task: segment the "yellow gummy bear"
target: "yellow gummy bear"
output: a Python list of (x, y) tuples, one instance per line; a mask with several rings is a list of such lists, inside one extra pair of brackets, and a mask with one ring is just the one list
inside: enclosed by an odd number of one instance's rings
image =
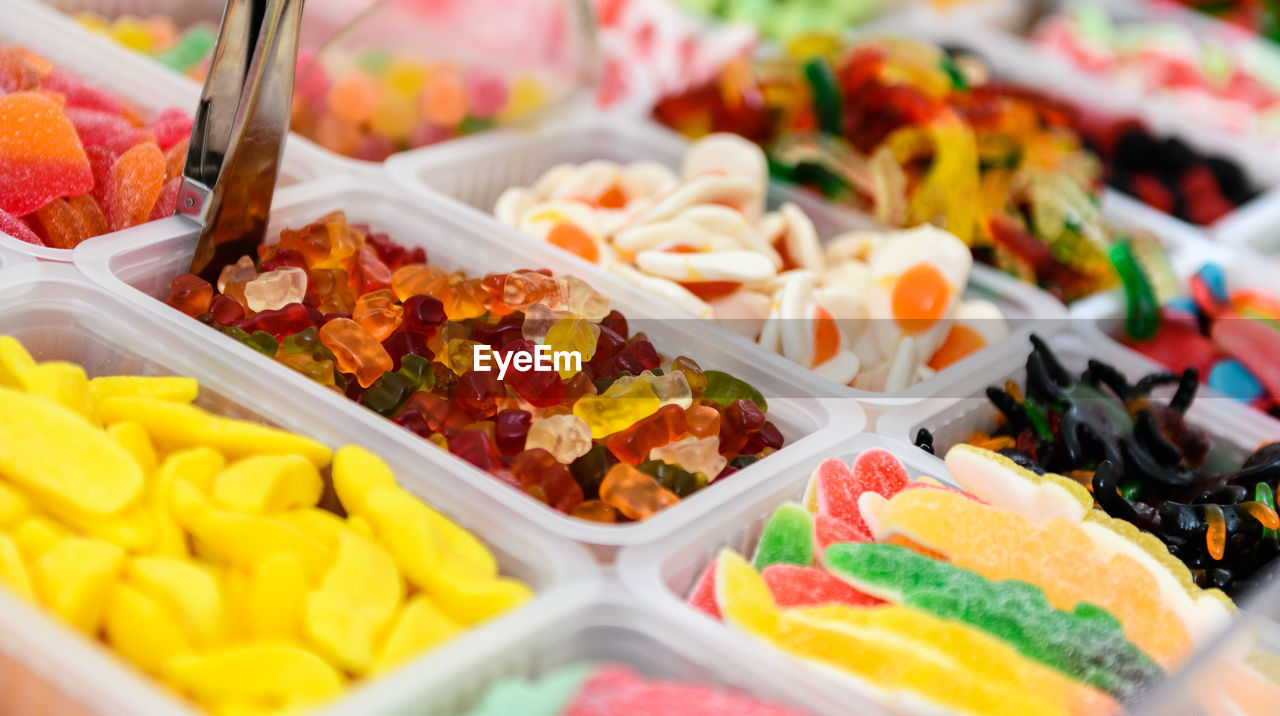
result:
[(394, 561), (380, 546), (350, 531), (346, 531), (339, 536), (336, 557), (319, 588), (310, 592), (305, 601), (304, 622), (308, 640), (347, 671), (357, 674), (367, 673), (372, 666), (375, 640), (393, 618), (405, 595), (405, 586)]
[(638, 380), (624, 385), (613, 385), (599, 396), (586, 395), (579, 399), (573, 407), (573, 414), (582, 419), (591, 429), (592, 438), (598, 440), (625, 429), (642, 419), (656, 412), (661, 406), (661, 402), (648, 381)]
[(120, 512), (138, 497), (143, 487), (143, 473), (131, 456), (103, 432), (63, 406), (7, 388), (0, 388), (0, 474), (27, 490), (29, 495), (38, 501), (88, 515), (110, 515)]
[(157, 600), (126, 583), (117, 583), (111, 589), (104, 621), (106, 640), (118, 653), (148, 672), (160, 674), (165, 664), (175, 657), (192, 651), (186, 632), (180, 620)]
[(300, 606), (304, 603), (308, 589), (307, 576), (300, 562), (288, 554), (277, 554), (265, 559), (255, 566), (248, 579), (246, 592), (242, 601), (245, 611), (246, 627), (250, 635), (258, 637), (298, 638), (302, 635)]
[(28, 602), (35, 603), (35, 596), (29, 575), (16, 541), (10, 535), (0, 532), (0, 583), (6, 587), (20, 598)]
[(372, 674), (384, 673), (454, 637), (463, 631), (462, 626), (447, 617), (426, 595), (420, 594), (410, 599), (401, 611), (373, 665)]
[(335, 490), (345, 510), (351, 515), (361, 514), (364, 510), (364, 495), (375, 488), (397, 486), (394, 474), (382, 459), (365, 449), (354, 445), (348, 445), (338, 449), (334, 455), (332, 469), (332, 478)]
[(99, 540), (71, 536), (58, 541), (35, 561), (32, 570), (36, 591), (44, 605), (57, 615), (85, 633), (94, 635), (98, 630), (108, 592), (122, 569), (125, 558), (125, 552), (115, 545)]
[[(579, 316), (573, 316), (555, 322), (548, 330), (544, 342), (553, 352), (570, 352), (578, 354), (582, 365), (586, 364), (595, 353), (600, 332), (599, 326)], [(558, 372), (562, 379), (568, 380), (579, 372), (571, 363), (565, 362), (569, 364), (561, 367)]]
[(213, 415), (195, 406), (152, 398), (111, 397), (99, 402), (99, 414), (105, 422), (136, 421), (146, 429), (159, 449), (165, 452), (202, 445), (216, 449), (232, 459), (254, 455), (274, 455), (301, 454), (318, 467), (328, 465), (332, 452), (325, 446), (309, 438), (255, 423)]
[(106, 430), (108, 436), (119, 445), (134, 459), (145, 475), (150, 475), (157, 467), (158, 457), (149, 437), (141, 425), (133, 422), (120, 422), (108, 426)]
[(0, 480), (0, 529), (16, 523), (20, 519), (31, 512), (31, 505), (29, 500), (17, 489)]
[(18, 340), (11, 336), (5, 335), (0, 337), (0, 386), (9, 387), (25, 390), (25, 373), (36, 366), (35, 360)]
[(205, 645), (216, 643), (222, 639), (226, 629), (223, 597), (218, 580), (207, 569), (188, 559), (165, 557), (137, 557), (126, 570), (127, 577), (135, 587), (176, 615), (192, 637), (194, 644)]
[(105, 376), (95, 378), (89, 381), (89, 395), (94, 405), (98, 406), (103, 400), (120, 397), (137, 398), (151, 398), (179, 403), (189, 403), (195, 400), (199, 390), (197, 381), (189, 377), (173, 376), (147, 377), (141, 376)]
[(89, 396), (89, 380), (82, 366), (60, 361), (51, 361), (38, 364), (24, 373), (23, 380), (30, 395), (38, 396), (59, 404), (97, 426), (98, 420)]
[(253, 514), (269, 514), (300, 507), (315, 505), (320, 498), (324, 485), (316, 466), (300, 455), (255, 455), (238, 460), (225, 468), (214, 479), (212, 496), (217, 503), (226, 508)]
[(219, 648), (198, 654), (182, 655), (170, 660), (165, 666), (165, 675), (172, 685), (204, 702), (216, 702), (234, 700), (262, 700), (287, 706), (298, 706), (319, 704), (340, 694), (344, 685), (343, 676), (315, 653), (295, 645), (280, 643), (253, 643)]

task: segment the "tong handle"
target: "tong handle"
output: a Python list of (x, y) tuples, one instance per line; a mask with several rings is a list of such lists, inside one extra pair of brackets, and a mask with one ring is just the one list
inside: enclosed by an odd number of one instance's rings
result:
[(178, 213), (194, 218), (202, 227), (190, 271), (212, 281), (223, 266), (252, 251), (264, 236), (284, 142), (288, 133), (303, 4), (303, 0), (228, 0), (194, 122), (178, 204)]

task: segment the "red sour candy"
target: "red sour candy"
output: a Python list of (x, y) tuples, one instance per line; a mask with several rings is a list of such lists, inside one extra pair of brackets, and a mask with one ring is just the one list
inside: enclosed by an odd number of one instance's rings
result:
[(814, 517), (815, 540), (819, 554), (823, 553), (829, 545), (842, 543), (861, 543), (873, 541), (869, 530), (863, 525), (852, 524), (830, 515), (820, 513)]
[(715, 575), (717, 562), (713, 560), (702, 573), (699, 577), (688, 597), (687, 602), (690, 606), (712, 616), (718, 620), (722, 618), (718, 605), (716, 594), (716, 586)]
[(19, 92), (0, 97), (0, 210), (15, 216), (23, 216), (39, 209), (55, 199), (84, 193), (93, 188), (94, 175), (73, 126), (59, 106), (44, 95), (33, 92)]
[(880, 605), (884, 601), (864, 593), (833, 574), (822, 569), (786, 564), (774, 564), (765, 568), (761, 575), (779, 608), (840, 604), (863, 607)]
[(44, 245), (42, 239), (37, 235), (22, 221), (1, 209), (0, 210), (0, 232), (8, 235), (21, 241), (39, 246)]

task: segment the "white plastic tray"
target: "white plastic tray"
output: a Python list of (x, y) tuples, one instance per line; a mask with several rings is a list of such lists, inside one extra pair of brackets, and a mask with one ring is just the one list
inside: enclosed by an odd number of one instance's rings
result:
[[(175, 106), (194, 115), (200, 96), (199, 85), (82, 27), (71, 18), (32, 0), (4, 0), (3, 20), (0, 24), (0, 44), (24, 46), (101, 87), (122, 97), (150, 114)], [(45, 261), (71, 263), (72, 250), (30, 245), (0, 232), (0, 246)], [(285, 185), (315, 176), (317, 172), (301, 153), (290, 149), (289, 142), (281, 165), (280, 184)], [(106, 234), (87, 241), (113, 240), (114, 234)]]
[[(1032, 348), (1028, 341), (1020, 346), (1007, 345), (981, 370), (942, 389), (934, 400), (888, 413), (880, 418), (875, 425), (876, 434), (911, 442), (920, 428), (927, 428), (933, 434), (935, 447), (941, 455), (951, 446), (964, 441), (975, 430), (994, 429), (998, 412), (984, 394), (988, 386), (1002, 387), (1009, 378), (1024, 385), (1026, 359)], [(1207, 431), (1215, 441), (1234, 447), (1242, 459), (1266, 442), (1280, 440), (1280, 423), (1202, 385), (1186, 415), (1189, 421)], [(1088, 359), (1093, 358), (1109, 363), (1132, 381), (1150, 373), (1168, 369), (1092, 331), (1072, 331), (1045, 338), (1066, 369), (1076, 375), (1084, 370)], [(1156, 395), (1167, 395), (1169, 391), (1157, 391)]]
[[(1175, 136), (1199, 151), (1218, 154), (1236, 161), (1263, 193), (1203, 230), (1212, 238), (1229, 244), (1280, 249), (1280, 166), (1273, 161), (1274, 152), (1243, 138), (1203, 126), (1185, 113), (1169, 111), (1146, 97), (1084, 72), (1062, 57), (1040, 51), (1021, 38), (961, 17), (941, 21), (931, 14), (911, 13), (875, 25), (874, 32), (902, 35), (965, 48), (978, 53), (1000, 77), (1044, 91), (1093, 110), (1142, 118), (1156, 136)], [(1149, 208), (1147, 212), (1132, 212), (1132, 219), (1158, 215), (1162, 220), (1138, 224), (1160, 234), (1166, 227), (1179, 225), (1186, 231), (1197, 227)]]
[[(650, 677), (719, 686), (778, 705), (789, 706), (815, 715), (847, 713), (848, 704), (840, 704), (794, 688), (788, 679), (747, 659), (727, 657), (728, 649), (718, 640), (692, 639), (671, 616), (629, 596), (620, 584), (606, 581), (599, 590), (583, 589), (556, 605), (553, 614), (535, 623), (530, 619), (508, 632), (509, 644), (497, 645), (469, 662), (450, 665), (434, 676), (440, 685), (414, 701), (412, 713), (416, 716), (449, 716), (473, 709), (487, 688), (499, 678), (537, 678), (566, 665), (585, 662), (622, 664)], [(379, 705), (369, 701), (371, 711)], [(325, 711), (316, 716), (330, 716)]]
[[(739, 659), (754, 661), (792, 679), (793, 688), (808, 689), (827, 698), (844, 699), (870, 698), (861, 683), (827, 667), (786, 655), (686, 605), (685, 600), (696, 579), (723, 547), (750, 556), (769, 517), (782, 502), (801, 500), (811, 472), (825, 459), (835, 457), (847, 462), (868, 449), (886, 448), (902, 461), (912, 479), (926, 475), (955, 486), (942, 460), (903, 441), (878, 435), (863, 434), (823, 451), (815, 452), (784, 466), (785, 472), (765, 490), (761, 490), (714, 517), (683, 529), (680, 540), (628, 548), (621, 554), (617, 568), (624, 582), (643, 602), (673, 614), (682, 622), (683, 632), (698, 640), (724, 639)], [(1184, 668), (1191, 669), (1240, 653), (1240, 643), (1249, 639), (1258, 622), (1254, 612), (1274, 603), (1280, 592), (1280, 581), (1259, 591), (1244, 605), (1246, 618), (1237, 621), (1221, 636), (1211, 642)], [(1170, 712), (1152, 705), (1170, 704), (1169, 694), (1183, 694), (1189, 684), (1182, 672), (1164, 680), (1151, 697), (1151, 704), (1142, 704), (1133, 712), (1152, 715)], [(910, 709), (876, 699), (876, 705), (894, 713), (915, 713)], [(876, 713), (859, 707), (857, 713)], [(1184, 713), (1205, 713), (1194, 708)], [(1208, 675), (1201, 681), (1212, 681)]]
[[(548, 169), (559, 163), (581, 163), (595, 158), (629, 163), (647, 158), (677, 168), (688, 143), (683, 137), (650, 122), (614, 117), (587, 118), (534, 132), (500, 132), (459, 140), (427, 152), (408, 152), (389, 159), (388, 168), (394, 181), (422, 196), (440, 192), (469, 205), (471, 215), (493, 226), (493, 231), (515, 246), (543, 245), (513, 228), (501, 225), (489, 214), (497, 198), (509, 186), (528, 186)], [(967, 295), (993, 300), (1009, 320), (1013, 334), (1065, 316), (1065, 310), (1058, 301), (1047, 294), (988, 267), (975, 264)], [(832, 206), (815, 195), (771, 181), (769, 188), (770, 206), (793, 200), (810, 216), (820, 237), (829, 238), (847, 230), (875, 227), (870, 218)], [(875, 408), (919, 402), (933, 391), (937, 376), (892, 395), (858, 390), (823, 380), (827, 394), (858, 399)], [(741, 351), (760, 355), (772, 365), (785, 365), (808, 374), (783, 357), (767, 352), (735, 333), (729, 337)], [(566, 253), (578, 273), (609, 277), (609, 271)], [(943, 371), (943, 375), (984, 361), (985, 350)], [(682, 312), (673, 306), (668, 310)]]
[[(195, 245), (191, 222), (176, 218), (152, 225), (154, 229), (77, 249), (76, 262), (92, 279), (146, 313), (184, 333), (198, 335), (219, 348), (219, 357), (235, 370), (269, 375), (276, 384), (295, 390), (367, 430), (379, 433), (425, 461), (490, 495), (494, 500), (525, 514), (547, 531), (595, 546), (598, 556), (607, 560), (616, 547), (665, 537), (682, 515), (701, 515), (769, 480), (774, 473), (770, 465), (798, 445), (829, 441), (859, 432), (866, 424), (865, 414), (854, 400), (827, 401), (819, 398), (826, 385), (788, 363), (775, 367), (738, 350), (718, 327), (693, 320), (676, 320), (634, 289), (607, 277), (590, 277), (590, 282), (630, 319), (632, 330), (643, 330), (665, 356), (687, 353), (705, 367), (728, 371), (757, 387), (769, 399), (769, 416), (788, 440), (783, 450), (643, 522), (618, 525), (593, 523), (563, 515), (375, 414), (225, 336), (215, 332), (154, 299), (166, 297), (172, 277), (186, 270)], [(549, 246), (529, 245), (515, 252), (493, 224), (477, 221), (443, 198), (407, 196), (390, 185), (347, 179), (292, 186), (278, 192), (268, 236), (278, 236), (281, 228), (304, 225), (334, 210), (345, 210), (350, 221), (369, 224), (407, 245), (425, 247), (431, 262), (476, 274), (545, 267), (560, 273), (582, 273), (563, 253)]]
[[(401, 687), (380, 698), (384, 713), (403, 711), (411, 700), (427, 692), (444, 666), (467, 661), (507, 643), (507, 632), (550, 611), (578, 589), (592, 589), (599, 576), (586, 551), (571, 542), (546, 535), (521, 515), (487, 499), (482, 493), (419, 460), (377, 430), (369, 430), (273, 380), (271, 375), (226, 359), (220, 346), (201, 333), (183, 335), (90, 283), (71, 266), (33, 263), (0, 271), (0, 333), (18, 337), (38, 360), (69, 360), (84, 366), (91, 376), (121, 374), (175, 374), (195, 377), (201, 384), (200, 406), (222, 414), (274, 424), (315, 438), (331, 446), (359, 443), (386, 459), (402, 485), (477, 534), (492, 548), (504, 573), (529, 581), (538, 594), (530, 604), (474, 630), (387, 676), (388, 683), (417, 684), (420, 691)], [(104, 647), (69, 630), (7, 592), (0, 589), (0, 652), (28, 665), (44, 681), (98, 714), (191, 715), (190, 709), (167, 697), (148, 679)], [(6, 704), (47, 697), (39, 680), (11, 680), (0, 670)], [(359, 705), (378, 694), (380, 681), (374, 681), (334, 708), (333, 713), (360, 716), (376, 713)], [(38, 713), (71, 712), (58, 704)]]

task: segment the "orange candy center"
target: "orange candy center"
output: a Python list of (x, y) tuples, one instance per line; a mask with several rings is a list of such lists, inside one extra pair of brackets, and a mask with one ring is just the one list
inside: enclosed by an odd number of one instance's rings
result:
[(599, 260), (599, 250), (595, 242), (583, 229), (572, 223), (562, 222), (553, 226), (547, 236), (547, 242), (557, 247), (570, 252), (586, 260), (594, 263)]
[(902, 273), (894, 287), (891, 298), (891, 305), (894, 318), (906, 333), (914, 335), (928, 330), (942, 318), (948, 306), (951, 294), (951, 286), (939, 270), (930, 263), (923, 262), (913, 266)]

